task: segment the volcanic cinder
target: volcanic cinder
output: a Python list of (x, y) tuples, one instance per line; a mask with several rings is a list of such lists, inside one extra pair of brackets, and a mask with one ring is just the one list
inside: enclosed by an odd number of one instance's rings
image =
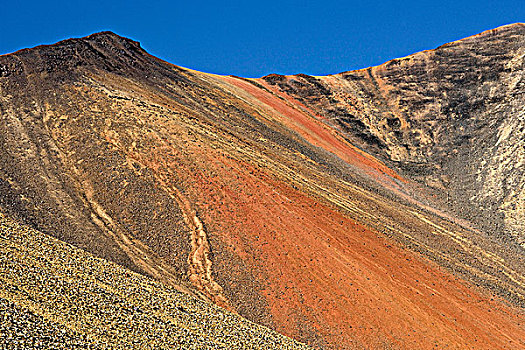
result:
[(149, 55), (134, 41), (106, 32), (0, 56), (0, 209), (7, 217), (126, 268), (315, 347), (334, 349), (516, 349), (524, 347), (525, 257), (525, 24), (513, 24), (367, 69), (323, 77), (270, 75), (259, 79), (212, 75), (178, 67)]

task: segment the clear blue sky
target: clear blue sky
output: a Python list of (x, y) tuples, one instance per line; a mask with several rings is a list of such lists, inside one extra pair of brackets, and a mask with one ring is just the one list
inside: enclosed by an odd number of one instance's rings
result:
[(448, 0), (346, 1), (230, 1), (226, 0), (208, 1), (189, 0), (181, 1), (95, 1), (35, 1), (31, 0), (19, 1), (7, 0), (0, 3), (0, 54), (12, 52), (21, 48), (51, 43), (70, 37), (81, 37), (98, 31), (109, 30), (137, 40), (151, 53), (172, 63), (202, 71), (251, 77), (258, 77), (272, 72), (285, 74), (300, 73), (323, 75), (380, 64), (387, 60), (430, 48), (505, 24), (525, 21), (525, 0), (475, 1)]

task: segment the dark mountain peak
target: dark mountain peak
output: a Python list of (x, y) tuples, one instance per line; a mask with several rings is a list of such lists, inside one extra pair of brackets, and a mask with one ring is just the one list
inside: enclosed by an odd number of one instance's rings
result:
[(107, 46), (113, 46), (117, 47), (124, 46), (133, 46), (140, 49), (140, 43), (129, 38), (121, 36), (111, 31), (103, 31), (101, 32), (94, 33), (85, 37), (79, 38), (68, 39), (62, 42), (92, 42)]
[(15, 52), (2, 55), (0, 57), (4, 57), (14, 55), (23, 55), (29, 52), (36, 51), (42, 51), (60, 49), (66, 47), (72, 47), (74, 46), (81, 47), (87, 43), (95, 43), (100, 45), (109, 47), (112, 46), (116, 47), (127, 46), (133, 46), (140, 49), (140, 43), (129, 38), (121, 36), (111, 31), (102, 31), (85, 36), (85, 37), (65, 39), (52, 44), (45, 44), (30, 48), (21, 49)]
[(48, 51), (60, 51), (81, 53), (86, 51), (91, 51), (96, 50), (108, 59), (114, 59), (118, 60), (120, 56), (125, 54), (130, 55), (145, 54), (145, 51), (141, 47), (139, 42), (116, 34), (110, 31), (103, 31), (80, 38), (73, 38), (64, 40), (52, 45), (36, 47), (35, 50)]
[(94, 33), (91, 34), (84, 37), (78, 38), (76, 39), (78, 40), (82, 40), (100, 37), (107, 37), (118, 38), (118, 39), (131, 41), (131, 39), (126, 37), (121, 36), (112, 31), (108, 30), (109, 31), (102, 31)]
[(141, 47), (139, 42), (118, 35), (110, 31), (104, 31), (80, 38), (66, 39), (51, 45), (41, 45), (33, 48), (20, 50), (11, 54), (0, 56), (0, 76), (7, 76), (25, 73), (22, 66), (36, 73), (44, 72), (53, 73), (63, 76), (68, 76), (81, 67), (88, 67), (110, 71), (125, 71), (129, 72), (151, 58)]

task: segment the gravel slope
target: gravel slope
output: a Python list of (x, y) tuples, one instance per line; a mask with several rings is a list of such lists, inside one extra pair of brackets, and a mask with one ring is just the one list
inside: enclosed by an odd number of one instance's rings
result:
[(307, 349), (301, 344), (217, 307), (203, 302), (104, 260), (22, 225), (0, 214), (0, 333), (0, 349), (70, 349), (74, 348), (85, 349), (260, 349)]

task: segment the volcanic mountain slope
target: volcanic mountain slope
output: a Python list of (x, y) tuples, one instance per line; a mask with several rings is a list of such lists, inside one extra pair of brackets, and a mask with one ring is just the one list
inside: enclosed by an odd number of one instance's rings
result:
[[(409, 158), (410, 153), (427, 155), (451, 144), (444, 141), (423, 151), (424, 142), (412, 140), (404, 119), (396, 122), (394, 100), (377, 106), (383, 84), (364, 70), (330, 77), (274, 76), (257, 79), (217, 76), (177, 67), (150, 56), (135, 42), (107, 32), (0, 56), (0, 204), (7, 215), (87, 251), (223, 307), (284, 334), (316, 346), (328, 348), (459, 348), (513, 349), (525, 346), (522, 307), (525, 302), (525, 280), (523, 251), (516, 240), (492, 234), (491, 227), (475, 220), (444, 199), (460, 195), (461, 185), (436, 184), (450, 176), (454, 154), (467, 154), (466, 146), (451, 148), (451, 157), (443, 157), (442, 173), (431, 173), (435, 158)], [(512, 65), (510, 73), (517, 80), (524, 26), (516, 25), (449, 45), (448, 57), (457, 57), (453, 77), (473, 69), (465, 51), (468, 44), (482, 52), (496, 41), (503, 43), (492, 63), (494, 67)], [(512, 124), (522, 95), (510, 93), (498, 103), (507, 112), (498, 116)], [(419, 79), (412, 89), (429, 87), (424, 76), (412, 72), (411, 57), (396, 79)], [(431, 103), (412, 90), (407, 98), (417, 120), (417, 104)], [(512, 132), (493, 149), (502, 158), (510, 148)], [(467, 85), (485, 84), (489, 77), (464, 73)], [(507, 181), (521, 183), (519, 161)], [(402, 135), (396, 138), (377, 125), (390, 125)], [(432, 52), (423, 53), (433, 68), (438, 61)], [(402, 82), (392, 84), (391, 89), (407, 90)], [(451, 97), (463, 87), (459, 85), (445, 93)], [(449, 138), (456, 124), (450, 123), (449, 132), (438, 131)], [(443, 75), (438, 85), (448, 85), (450, 78)], [(500, 88), (516, 92), (502, 79)], [(519, 216), (509, 212), (519, 226)], [(414, 142), (405, 148), (404, 139)]]
[(208, 303), (203, 302), (117, 265), (104, 260), (45, 235), (0, 214), (0, 308), (2, 316), (0, 320), (0, 349), (128, 349), (133, 348), (150, 349), (308, 349), (305, 346)]
[(380, 66), (326, 77), (296, 76), (292, 77), (270, 76), (263, 78), (266, 82), (292, 96), (322, 116), (327, 123), (335, 128), (354, 144), (372, 153), (405, 176), (428, 186), (440, 200), (440, 206), (471, 222), (476, 227), (511, 244), (518, 244), (525, 250), (525, 24), (515, 24), (488, 31), (472, 37), (444, 45), (437, 49), (390, 61)]

